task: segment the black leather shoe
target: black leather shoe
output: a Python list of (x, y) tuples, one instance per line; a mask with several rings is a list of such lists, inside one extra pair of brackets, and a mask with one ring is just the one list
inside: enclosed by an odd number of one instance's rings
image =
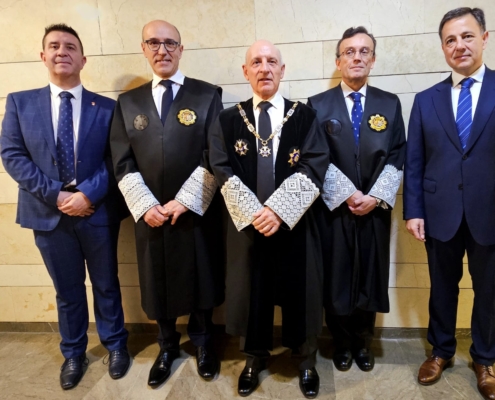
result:
[(123, 377), (126, 373), (130, 365), (130, 357), (128, 352), (126, 348), (121, 349), (112, 351), (109, 354), (109, 374), (112, 379), (119, 379)]
[(374, 355), (371, 349), (366, 349), (364, 348), (359, 350), (356, 354), (354, 358), (355, 358), (356, 363), (361, 370), (366, 372), (370, 371), (374, 368), (375, 362)]
[(300, 370), (299, 373), (299, 386), (301, 391), (306, 398), (313, 399), (318, 395), (320, 382), (319, 379), (319, 375), (314, 367), (310, 369)]
[(61, 367), (60, 380), (60, 384), (62, 389), (66, 390), (74, 388), (80, 381), (83, 375), (84, 371), (84, 367), (87, 366), (88, 362), (84, 353), (83, 355), (71, 358), (66, 359)]
[(208, 381), (213, 379), (219, 371), (219, 363), (217, 359), (213, 350), (204, 346), (198, 346), (196, 349), (196, 361), (198, 374), (205, 380)]
[(347, 371), (351, 368), (352, 364), (352, 354), (350, 350), (348, 349), (336, 349), (333, 355), (333, 362), (336, 368), (340, 371)]
[(154, 387), (161, 385), (170, 375), (171, 371), (171, 367), (174, 360), (179, 357), (180, 353), (176, 350), (161, 350), (158, 355), (150, 371), (148, 381), (148, 385)]
[(258, 377), (260, 370), (255, 368), (251, 368), (246, 366), (241, 373), (239, 377), (238, 384), (238, 394), (243, 397), (249, 396), (257, 387), (259, 383), (259, 379)]

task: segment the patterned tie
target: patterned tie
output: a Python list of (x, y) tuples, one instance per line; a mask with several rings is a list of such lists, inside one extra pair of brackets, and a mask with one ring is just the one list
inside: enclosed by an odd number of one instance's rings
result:
[(170, 80), (164, 80), (160, 81), (161, 86), (162, 84), (166, 89), (166, 90), (163, 95), (162, 99), (161, 114), (161, 120), (163, 125), (165, 125), (165, 122), (173, 101), (173, 96), (172, 83), (174, 83)]
[(354, 104), (351, 112), (353, 129), (354, 138), (356, 147), (359, 146), (360, 126), (363, 114), (363, 111), (361, 101), (362, 94), (358, 92), (354, 92), (349, 95), (354, 102)]
[(58, 124), (57, 129), (57, 154), (59, 174), (61, 180), (67, 185), (75, 179), (74, 148), (73, 114), (71, 100), (74, 96), (68, 92), (64, 91), (59, 94), (61, 99)]
[[(257, 171), (257, 196), (262, 205), (266, 201), (275, 190), (275, 186), (273, 170), (273, 142), (271, 139), (266, 146), (270, 149), (270, 155), (267, 157), (263, 157), (259, 152), (262, 146), (261, 142), (258, 142)], [(258, 121), (258, 133), (262, 139), (266, 140), (272, 134), (271, 121), (267, 110), (273, 105), (269, 102), (262, 101), (258, 106), (260, 109), (260, 113)]]
[(472, 98), (471, 94), (470, 89), (474, 82), (473, 78), (466, 78), (461, 81), (461, 89), (459, 97), (457, 109), (456, 124), (461, 145), (464, 150), (465, 148), (470, 134), (472, 123)]

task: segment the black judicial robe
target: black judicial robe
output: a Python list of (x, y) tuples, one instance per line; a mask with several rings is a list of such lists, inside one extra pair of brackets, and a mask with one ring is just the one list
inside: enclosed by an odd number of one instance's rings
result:
[[(186, 77), (174, 100), (164, 126), (161, 121), (152, 96), (151, 82), (120, 95), (117, 103), (111, 130), (111, 148), (116, 178), (119, 183), (127, 174), (139, 172), (148, 188), (161, 205), (173, 200), (184, 183), (198, 166), (206, 166), (203, 161), (207, 143), (207, 130), (223, 107), (221, 101), (221, 89), (202, 81)], [(217, 193), (205, 214), (201, 216), (189, 210), (180, 216), (173, 227), (168, 220), (161, 228), (150, 228), (141, 217), (135, 225), (135, 231), (142, 307), (149, 319), (172, 318), (188, 314), (194, 310), (211, 308), (222, 303), (224, 296), (224, 260), (223, 255), (220, 193)], [(188, 125), (179, 122), (179, 110), (190, 109), (198, 116), (194, 124)]]
[[(359, 148), (355, 146), (352, 123), (350, 119), (341, 87), (339, 86), (309, 98), (308, 105), (316, 110), (318, 119), (326, 133), (326, 138), (330, 151), (330, 162), (362, 192), (382, 199), (387, 203), (388, 209), (377, 207), (365, 216), (356, 216), (352, 214), (345, 201), (332, 211), (324, 203), (325, 193), (315, 206), (317, 213), (322, 244), (324, 264), (324, 304), (327, 311), (337, 315), (348, 315), (356, 308), (377, 312), (389, 312), (388, 284), (389, 279), (391, 213), (400, 181), (405, 155), (405, 132), (400, 102), (396, 95), (368, 86), (363, 117), (360, 129), (360, 139)], [(377, 115), (384, 118), (387, 124), (384, 130), (371, 129), (370, 118)], [(381, 186), (381, 194), (376, 188)]]
[[(228, 217), (227, 238), (226, 310), (226, 329), (228, 333), (247, 337), (244, 351), (272, 349), (274, 305), (282, 306), (283, 326), (282, 333), (283, 346), (296, 348), (306, 341), (306, 337), (320, 333), (322, 322), (322, 267), (317, 226), (313, 212), (310, 207), (291, 231), (283, 224), (278, 232), (268, 238), (257, 232), (251, 224), (238, 231), (232, 219)], [(251, 192), (251, 196), (256, 196), (257, 178), (257, 153), (256, 138), (247, 128), (236, 106), (221, 112), (216, 122), (210, 130), (210, 165), (223, 192), (228, 180), (237, 177)], [(322, 143), (314, 111), (300, 103), (282, 129), (280, 142), (275, 163), (275, 188), (281, 187), (285, 179), (296, 173), (300, 173), (311, 180), (317, 187), (321, 188), (328, 158), (327, 148)], [(241, 103), (251, 123), (255, 123), (252, 99)], [(235, 144), (240, 139), (249, 147), (246, 156), (236, 152)], [(295, 150), (300, 150), (301, 157), (293, 167), (289, 164), (290, 154)], [(285, 99), (285, 114), (295, 104)]]

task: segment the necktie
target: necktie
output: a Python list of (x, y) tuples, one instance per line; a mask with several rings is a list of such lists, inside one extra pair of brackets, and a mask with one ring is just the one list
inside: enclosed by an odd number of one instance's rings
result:
[(461, 145), (463, 149), (465, 149), (470, 133), (471, 128), (472, 124), (472, 98), (471, 94), (470, 89), (474, 82), (473, 78), (466, 78), (461, 81), (461, 89), (458, 102), (456, 120), (456, 124)]
[(166, 90), (163, 95), (162, 99), (161, 112), (161, 120), (163, 125), (165, 125), (165, 122), (173, 101), (173, 95), (172, 84), (173, 82), (169, 80), (164, 80), (160, 81), (161, 86), (162, 84), (166, 89)]
[(358, 92), (354, 92), (349, 95), (354, 102), (354, 104), (351, 112), (353, 129), (354, 138), (356, 147), (360, 146), (359, 145), (360, 126), (363, 114), (363, 111), (361, 101), (362, 94)]
[(56, 145), (59, 174), (60, 178), (64, 183), (66, 185), (73, 181), (75, 177), (74, 150), (74, 141), (73, 114), (71, 100), (73, 96), (71, 93), (64, 91), (59, 94), (61, 99), (59, 112), (59, 116), (57, 130), (57, 147)]
[[(271, 139), (266, 146), (270, 149), (270, 155), (267, 157), (263, 157), (259, 152), (262, 145), (260, 141), (258, 144), (257, 169), (257, 196), (262, 205), (266, 201), (275, 190), (275, 186), (273, 170), (273, 142)], [(268, 102), (261, 102), (258, 106), (260, 109), (260, 113), (258, 121), (258, 133), (262, 139), (266, 140), (272, 134), (270, 115), (269, 117), (268, 110), (273, 105)]]

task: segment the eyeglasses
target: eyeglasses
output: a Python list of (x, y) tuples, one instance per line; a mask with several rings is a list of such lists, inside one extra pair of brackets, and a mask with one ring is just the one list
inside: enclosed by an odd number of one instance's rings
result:
[(152, 51), (158, 51), (161, 45), (163, 44), (166, 50), (172, 52), (176, 50), (176, 48), (181, 44), (171, 39), (167, 39), (164, 41), (160, 41), (156, 39), (150, 39), (144, 41), (148, 46), (148, 48)]
[(370, 49), (366, 47), (362, 48), (358, 51), (355, 49), (351, 47), (344, 50), (339, 56), (339, 57), (344, 56), (349, 59), (353, 59), (357, 51), (359, 53), (362, 60), (368, 59), (373, 56), (374, 52)]

